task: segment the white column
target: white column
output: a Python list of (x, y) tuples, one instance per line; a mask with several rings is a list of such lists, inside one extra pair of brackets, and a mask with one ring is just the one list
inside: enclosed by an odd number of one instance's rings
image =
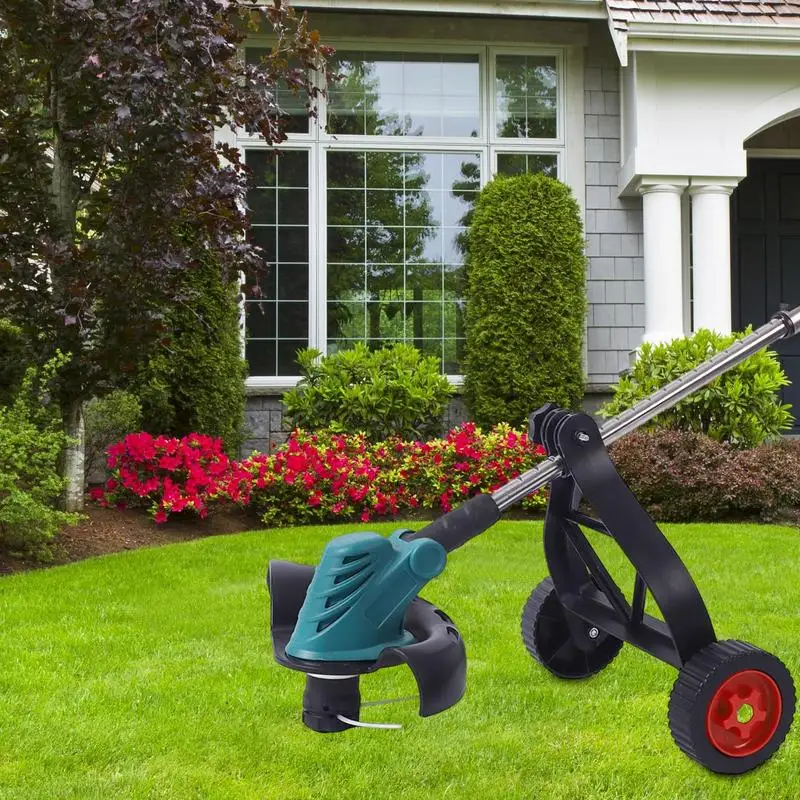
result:
[(693, 184), (689, 190), (692, 200), (692, 291), (693, 329), (706, 328), (722, 333), (731, 333), (731, 301), (730, 196), (733, 186), (720, 184)]
[(643, 197), (643, 245), (644, 267), (645, 323), (644, 341), (658, 343), (684, 336), (683, 313), (682, 263), (681, 199), (685, 183), (654, 183), (641, 184), (639, 190)]

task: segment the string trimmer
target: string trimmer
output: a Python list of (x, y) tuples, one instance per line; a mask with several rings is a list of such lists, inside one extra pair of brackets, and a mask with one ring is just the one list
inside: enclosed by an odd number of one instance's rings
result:
[[(522, 640), (533, 658), (553, 674), (564, 679), (583, 679), (604, 669), (627, 642), (680, 670), (670, 696), (668, 718), (674, 741), (690, 757), (717, 773), (743, 773), (763, 763), (776, 751), (789, 731), (795, 708), (795, 686), (784, 664), (771, 654), (738, 640), (718, 641), (703, 599), (679, 556), (616, 472), (606, 446), (641, 426), (764, 347), (799, 333), (800, 308), (785, 312), (599, 428), (590, 416), (547, 405), (530, 415), (530, 437), (547, 451), (547, 460), (492, 493), (477, 496), (418, 531), (398, 530), (388, 538), (372, 533), (353, 533), (333, 539), (326, 547), (318, 568), (276, 560), (269, 564), (268, 583), (272, 598), (271, 630), (277, 662), (307, 674), (302, 721), (318, 732), (340, 732), (360, 724), (359, 676), (405, 662), (418, 682), (421, 716), (429, 716), (455, 705), (465, 691), (466, 653), (460, 634), (449, 616), (417, 595), (424, 585), (444, 570), (447, 554), (496, 524), (502, 513), (549, 482), (551, 486), (544, 528), (544, 548), (549, 574), (533, 591), (522, 612)], [(613, 538), (636, 570), (631, 600), (623, 593), (584, 534), (583, 527)], [(661, 612), (663, 621), (644, 612), (648, 591)], [(591, 517), (578, 509), (584, 497), (597, 516)]]

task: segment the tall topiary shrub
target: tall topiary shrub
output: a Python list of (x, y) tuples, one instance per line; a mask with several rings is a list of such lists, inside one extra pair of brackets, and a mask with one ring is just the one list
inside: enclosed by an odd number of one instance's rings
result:
[(131, 388), (142, 405), (142, 427), (147, 432), (181, 437), (194, 432), (222, 438), (229, 454), (237, 456), (243, 437), (246, 367), (241, 350), (239, 306), (236, 287), (224, 281), (219, 268), (209, 261), (187, 273), (182, 300), (167, 310), (164, 322), (169, 333), (139, 372)]
[(480, 192), (468, 240), (466, 325), (465, 398), (477, 423), (486, 426), (501, 422), (520, 424), (532, 410), (548, 401), (567, 407), (577, 407), (583, 395), (582, 347), (586, 307), (584, 242), (579, 207), (568, 187), (554, 179), (538, 174), (526, 174), (512, 177), (498, 176)]

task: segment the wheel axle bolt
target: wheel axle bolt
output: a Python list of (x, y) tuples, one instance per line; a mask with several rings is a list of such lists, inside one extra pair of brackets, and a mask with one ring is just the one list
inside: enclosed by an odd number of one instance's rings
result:
[(577, 440), (582, 443), (590, 442), (590, 435), (580, 430), (576, 435)]
[(590, 627), (588, 634), (591, 639), (597, 639), (599, 636), (600, 632), (598, 628), (596, 627), (592, 627), (591, 629)]

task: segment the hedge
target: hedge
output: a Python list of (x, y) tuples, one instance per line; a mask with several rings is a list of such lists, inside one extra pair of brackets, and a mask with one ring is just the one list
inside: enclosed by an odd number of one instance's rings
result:
[(297, 354), (302, 376), (296, 388), (284, 393), (285, 417), (293, 427), (312, 431), (323, 430), (350, 434), (363, 433), (372, 441), (379, 441), (390, 436), (405, 438), (429, 438), (442, 433), (442, 419), (452, 393), (448, 380), (441, 374), (439, 358), (424, 355), (410, 344), (400, 343), (372, 350), (359, 341), (352, 349), (343, 350), (325, 357), (317, 350), (306, 349)]
[(757, 517), (767, 521), (784, 509), (795, 509), (800, 503), (800, 441), (782, 440), (748, 449), (739, 449), (728, 443), (717, 441), (701, 433), (662, 429), (650, 431), (636, 431), (612, 445), (611, 454), (618, 471), (641, 503), (655, 519), (667, 521), (691, 521)]
[[(656, 417), (650, 427), (663, 427), (704, 433), (719, 441), (724, 441), (743, 448), (752, 447), (777, 438), (781, 431), (790, 428), (792, 423), (791, 406), (781, 402), (779, 390), (790, 383), (775, 353), (766, 349), (758, 352), (670, 409)], [(658, 344), (644, 343), (630, 372), (622, 377), (614, 389), (614, 397), (599, 413), (612, 418), (726, 348), (749, 332), (724, 335), (702, 329), (689, 336)]]

